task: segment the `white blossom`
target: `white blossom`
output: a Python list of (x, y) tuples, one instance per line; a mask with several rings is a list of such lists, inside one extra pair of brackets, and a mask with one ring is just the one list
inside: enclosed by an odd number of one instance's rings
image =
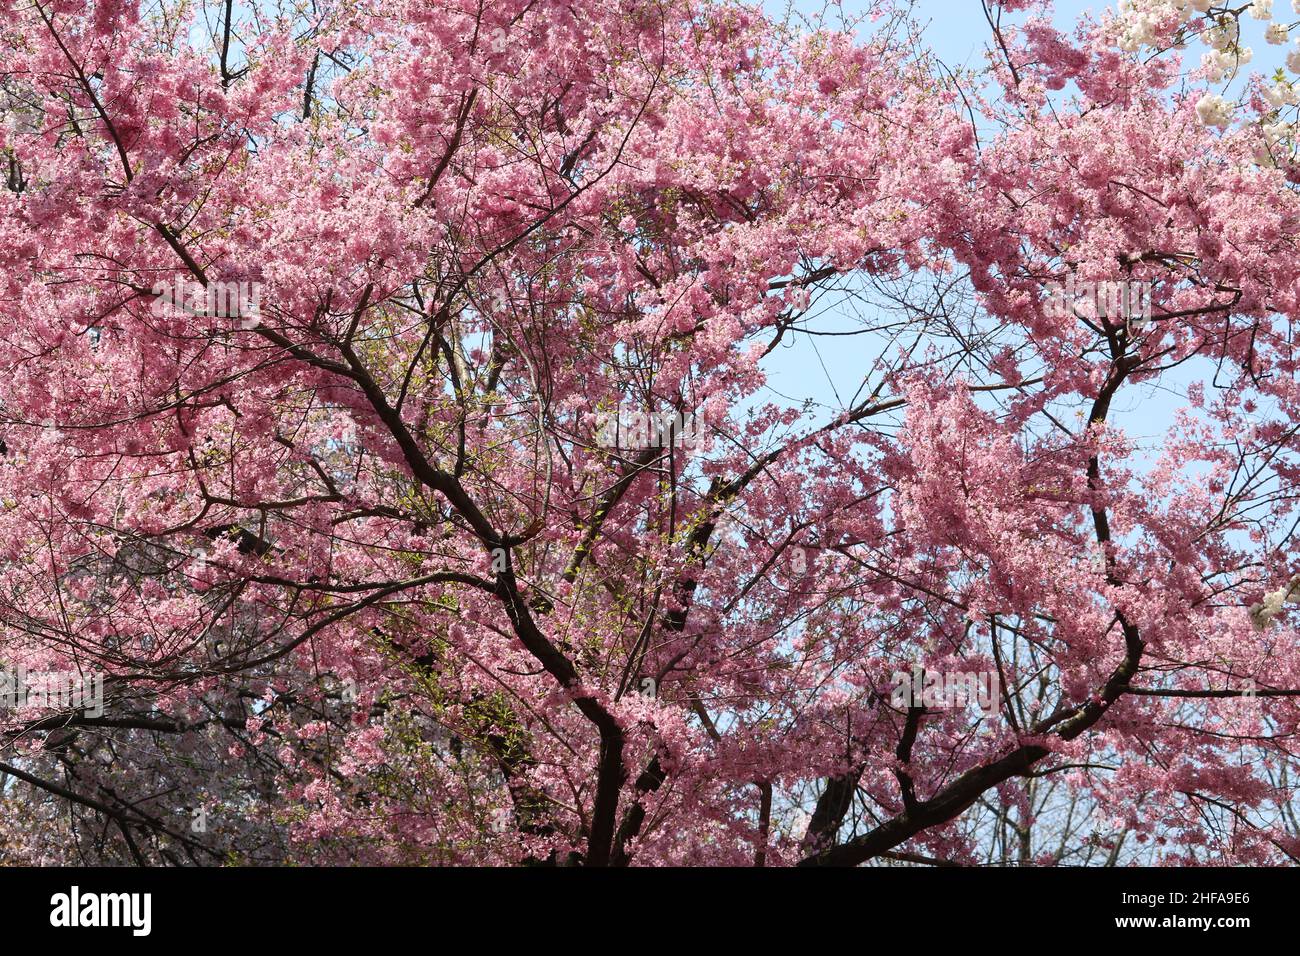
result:
[(1227, 68), (1223, 61), (1222, 55), (1216, 51), (1207, 51), (1201, 57), (1202, 67), (1206, 70), (1207, 79), (1212, 83), (1218, 83), (1224, 78)]
[(1286, 603), (1300, 603), (1300, 575), (1296, 575), (1284, 587), (1266, 594), (1261, 602), (1252, 606), (1249, 611), (1253, 624), (1259, 629), (1265, 628), (1276, 615), (1280, 613)]
[(1263, 131), (1266, 138), (1272, 145), (1290, 136), (1293, 131), (1293, 124), (1286, 122), (1264, 124)]
[(1264, 99), (1273, 107), (1278, 108), (1295, 104), (1298, 100), (1296, 92), (1288, 83), (1280, 82), (1264, 87), (1263, 92)]
[(1199, 119), (1202, 124), (1208, 126), (1226, 127), (1232, 120), (1234, 105), (1217, 94), (1207, 94), (1200, 99), (1195, 107)]

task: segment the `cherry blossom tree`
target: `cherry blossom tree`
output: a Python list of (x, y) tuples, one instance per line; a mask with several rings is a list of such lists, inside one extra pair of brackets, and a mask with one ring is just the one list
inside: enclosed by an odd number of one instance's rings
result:
[[(0, 858), (33, 862), (839, 865), (912, 863), (1289, 863), (1300, 853), (1292, 743), (1300, 717), (1298, 486), (1299, 179), (1262, 80), (1225, 116), (1168, 40), (1206, 5), (1162, 2), (1135, 34), (1124, 12), (1062, 32), (1043, 3), (989, 3), (989, 62), (953, 71), (929, 53), (907, 7), (873, 1), (860, 18), (779, 19), (729, 0), (598, 3), (587, 0), (347, 0), (319, 4), (0, 0), (6, 190), (0, 194), (0, 661), (8, 672), (102, 677), (100, 707), (19, 700), (1, 711)], [(783, 354), (810, 343), (853, 359), (831, 403), (786, 401), (770, 383)], [(977, 674), (990, 702), (928, 693)]]

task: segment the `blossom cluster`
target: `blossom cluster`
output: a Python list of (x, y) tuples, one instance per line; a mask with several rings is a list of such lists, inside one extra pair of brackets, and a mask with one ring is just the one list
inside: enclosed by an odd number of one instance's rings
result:
[[(1249, 63), (1253, 55), (1252, 48), (1242, 44), (1241, 25), (1242, 13), (1249, 19), (1266, 23), (1262, 38), (1271, 45), (1283, 45), (1288, 41), (1292, 26), (1278, 19), (1275, 13), (1274, 0), (1257, 0), (1242, 6), (1208, 0), (1119, 0), (1114, 28), (1116, 39), (1122, 49), (1133, 52), (1146, 48), (1161, 48), (1185, 43), (1194, 35), (1211, 48), (1202, 61), (1212, 75), (1221, 76)], [(1292, 0), (1292, 8), (1300, 16), (1300, 5)]]
[[(1242, 109), (1252, 90), (1257, 90), (1265, 110), (1258, 120), (1258, 131), (1262, 141), (1255, 159), (1264, 166), (1276, 165), (1279, 158), (1293, 153), (1296, 124), (1281, 113), (1300, 104), (1300, 90), (1295, 86), (1300, 75), (1300, 36), (1292, 40), (1300, 23), (1300, 0), (1290, 0), (1291, 21), (1284, 16), (1284, 9), (1272, 0), (1258, 0), (1238, 5), (1210, 0), (1121, 0), (1109, 25), (1110, 35), (1120, 49), (1133, 53), (1183, 48), (1196, 39), (1203, 47), (1194, 76), (1211, 85), (1228, 84), (1242, 76), (1250, 79), (1245, 98), (1228, 95), (1225, 91), (1206, 90), (1195, 103), (1195, 113), (1201, 125), (1225, 130), (1250, 111)], [(1257, 31), (1266, 45), (1289, 48), (1281, 55), (1285, 66), (1269, 76), (1247, 70), (1256, 57), (1248, 34)]]

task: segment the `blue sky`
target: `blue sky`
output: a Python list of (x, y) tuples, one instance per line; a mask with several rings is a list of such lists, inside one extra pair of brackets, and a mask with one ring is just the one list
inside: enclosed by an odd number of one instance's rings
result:
[[(931, 46), (950, 67), (961, 65), (980, 66), (983, 61), (983, 52), (991, 35), (990, 30), (979, 0), (917, 0), (916, 9), (919, 17), (930, 20), (926, 32)], [(1073, 23), (1082, 13), (1091, 11), (1096, 16), (1109, 5), (1090, 0), (1059, 0), (1055, 5), (1058, 22), (1062, 24)]]

